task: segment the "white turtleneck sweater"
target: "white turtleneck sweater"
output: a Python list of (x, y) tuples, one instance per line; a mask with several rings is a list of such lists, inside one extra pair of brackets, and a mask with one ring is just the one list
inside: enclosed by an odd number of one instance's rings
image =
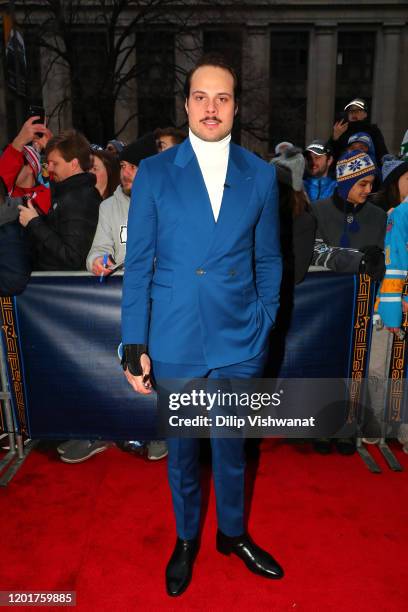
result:
[(189, 129), (189, 136), (191, 144), (198, 161), (209, 197), (211, 204), (215, 221), (217, 221), (221, 206), (228, 164), (229, 150), (231, 135), (229, 134), (222, 140), (215, 142), (211, 142), (205, 141), (199, 138)]

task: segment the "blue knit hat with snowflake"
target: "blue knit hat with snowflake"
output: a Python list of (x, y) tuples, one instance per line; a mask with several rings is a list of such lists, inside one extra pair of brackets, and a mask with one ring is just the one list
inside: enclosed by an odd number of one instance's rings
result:
[(367, 153), (360, 151), (350, 151), (342, 155), (337, 163), (336, 168), (337, 192), (343, 200), (347, 200), (350, 191), (356, 182), (364, 177), (372, 175), (376, 175), (377, 170), (373, 161)]

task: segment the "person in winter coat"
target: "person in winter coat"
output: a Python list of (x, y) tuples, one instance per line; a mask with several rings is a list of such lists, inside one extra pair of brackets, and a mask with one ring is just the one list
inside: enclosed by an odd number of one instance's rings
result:
[(49, 141), (45, 150), (49, 171), (53, 178), (51, 187), (52, 209), (46, 216), (40, 216), (30, 202), (27, 207), (20, 206), (20, 223), (24, 226), (31, 241), (34, 269), (43, 270), (78, 270), (85, 269), (86, 257), (92, 242), (96, 228), (101, 197), (95, 186), (95, 176), (89, 172), (91, 165), (91, 153), (90, 144), (84, 136), (75, 130), (67, 130)]
[(384, 324), (390, 331), (399, 333), (401, 328), (403, 312), (408, 311), (408, 301), (407, 296), (401, 296), (408, 272), (408, 253), (407, 249), (408, 239), (408, 161), (390, 158), (385, 160), (383, 168), (383, 185), (385, 189), (394, 189), (398, 194), (399, 205), (389, 211), (385, 244), (385, 256), (386, 272), (380, 287), (376, 304), (376, 309)]
[(368, 107), (366, 101), (361, 98), (353, 98), (344, 108), (345, 118), (338, 121), (334, 124), (332, 135), (327, 144), (333, 151), (335, 161), (337, 161), (347, 148), (349, 137), (355, 134), (363, 132), (367, 134), (371, 137), (374, 147), (376, 161), (380, 164), (383, 157), (388, 152), (383, 135), (379, 127), (375, 124), (371, 124), (368, 119)]
[[(39, 151), (44, 148), (51, 136), (51, 132), (42, 124), (33, 123), (40, 118), (34, 115), (27, 120), (14, 140), (6, 148), (0, 158), (0, 176), (5, 184), (10, 197), (17, 197), (26, 196), (31, 198), (32, 203), (40, 213), (47, 213), (51, 205), (51, 197), (49, 187), (43, 178)], [(32, 147), (29, 143), (33, 143)]]
[[(137, 173), (138, 166), (142, 160), (158, 153), (154, 134), (148, 134), (124, 148), (120, 155), (120, 184), (115, 190), (112, 196), (102, 202), (100, 207), (98, 223), (92, 246), (89, 252), (86, 263), (88, 271), (98, 276), (111, 274), (110, 266), (123, 264), (125, 258), (127, 233), (127, 220), (129, 209), (131, 188)], [(104, 264), (104, 256), (108, 257)]]
[(280, 237), (283, 262), (282, 287), (288, 288), (301, 282), (304, 278), (312, 259), (316, 228), (316, 221), (311, 212), (311, 207), (304, 189), (303, 176), (305, 165), (305, 160), (301, 150), (294, 147), (288, 147), (279, 157), (273, 158), (272, 162), (276, 167), (279, 191)]
[(333, 156), (331, 151), (323, 141), (319, 140), (315, 140), (306, 147), (305, 154), (307, 165), (307, 175), (304, 181), (304, 188), (311, 202), (330, 197), (333, 193), (336, 187), (336, 181), (330, 173), (333, 162)]
[(0, 297), (8, 297), (20, 294), (25, 288), (29, 280), (31, 272), (31, 264), (28, 244), (25, 238), (23, 229), (16, 220), (15, 213), (15, 209), (11, 204), (7, 189), (3, 181), (0, 176)]
[[(380, 280), (384, 273), (384, 264), (383, 247), (387, 216), (383, 210), (368, 201), (377, 171), (375, 164), (368, 154), (362, 151), (355, 150), (346, 153), (342, 156), (336, 166), (337, 188), (332, 197), (318, 202), (312, 208), (317, 221), (317, 235), (313, 263), (340, 273), (366, 273), (374, 280)], [(344, 455), (352, 454), (355, 450), (355, 440), (350, 438), (335, 439), (337, 450)], [(325, 437), (314, 441), (315, 450), (322, 454), (330, 453), (333, 440)]]
[(330, 198), (316, 202), (312, 209), (317, 221), (317, 231), (313, 263), (339, 273), (367, 273), (375, 280), (380, 280), (384, 272), (383, 244), (387, 217), (385, 212), (368, 200), (377, 171), (376, 166), (367, 153), (360, 151), (352, 151), (344, 154), (336, 165), (337, 189)]

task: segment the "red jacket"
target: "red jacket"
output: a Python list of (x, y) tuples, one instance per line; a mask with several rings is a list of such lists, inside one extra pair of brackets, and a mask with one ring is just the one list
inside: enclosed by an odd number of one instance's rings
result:
[(24, 188), (16, 186), (15, 182), (19, 172), (24, 162), (24, 157), (23, 153), (15, 149), (12, 145), (8, 145), (4, 151), (0, 158), (0, 175), (5, 184), (10, 196), (19, 197), (26, 195), (32, 196), (35, 192), (35, 196), (32, 201), (45, 215), (49, 210), (51, 206), (51, 198), (50, 189), (43, 185), (39, 184), (32, 188)]

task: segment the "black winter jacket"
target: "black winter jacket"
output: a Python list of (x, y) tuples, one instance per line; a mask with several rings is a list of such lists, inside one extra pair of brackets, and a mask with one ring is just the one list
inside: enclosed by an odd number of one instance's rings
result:
[(101, 197), (95, 186), (95, 175), (86, 172), (74, 175), (59, 183), (52, 184), (52, 208), (47, 215), (34, 218), (27, 226), (27, 231), (31, 240), (34, 270), (86, 270), (86, 258), (92, 244), (97, 225)]

